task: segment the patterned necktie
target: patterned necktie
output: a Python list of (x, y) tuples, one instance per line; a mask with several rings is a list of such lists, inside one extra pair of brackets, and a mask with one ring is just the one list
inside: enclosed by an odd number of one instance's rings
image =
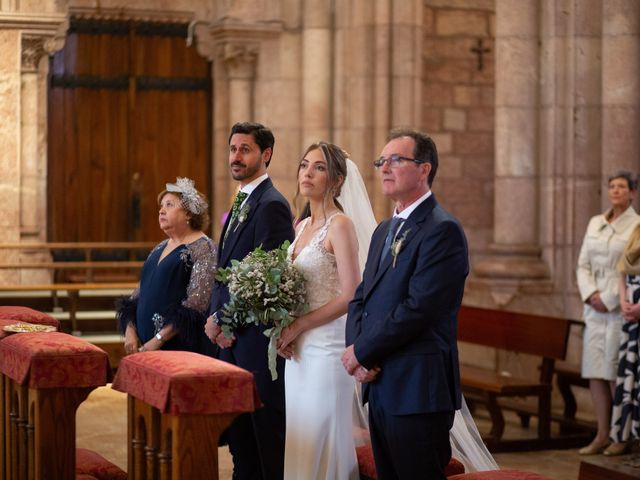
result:
[(403, 219), (399, 217), (393, 217), (390, 222), (382, 253), (380, 256), (379, 265), (378, 267), (380, 267), (389, 253), (390, 253), (392, 243), (397, 232), (399, 226)]
[(231, 211), (231, 217), (226, 231), (225, 232), (225, 241), (234, 222), (240, 211), (241, 206), (244, 200), (247, 198), (248, 194), (244, 192), (239, 191), (236, 196), (233, 203)]

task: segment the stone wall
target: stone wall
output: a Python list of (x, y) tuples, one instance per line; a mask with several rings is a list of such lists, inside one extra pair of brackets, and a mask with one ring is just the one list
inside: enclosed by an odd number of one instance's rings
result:
[(440, 156), (440, 165), (433, 189), (442, 204), (461, 220), (468, 238), (472, 263), (483, 255), (492, 239), (493, 227), (494, 125), (494, 27), (495, 23), (494, 2), (485, 0), (456, 1), (425, 0), (424, 19), (423, 71), (423, 101), (422, 126), (435, 140)]

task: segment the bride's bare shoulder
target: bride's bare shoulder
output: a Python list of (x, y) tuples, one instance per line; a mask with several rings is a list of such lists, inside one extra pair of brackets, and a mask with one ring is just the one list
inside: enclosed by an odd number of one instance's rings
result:
[(349, 226), (353, 226), (353, 222), (351, 218), (345, 214), (341, 212), (340, 211), (333, 219), (332, 224), (331, 226), (335, 225), (339, 228), (344, 228)]
[(343, 214), (338, 214), (333, 218), (329, 228), (328, 234), (333, 238), (340, 237), (355, 235), (355, 227), (353, 221), (347, 215)]

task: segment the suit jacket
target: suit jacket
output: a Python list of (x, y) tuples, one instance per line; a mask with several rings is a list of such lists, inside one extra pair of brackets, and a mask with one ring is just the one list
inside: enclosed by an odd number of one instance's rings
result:
[[(257, 247), (261, 245), (263, 249), (270, 250), (278, 247), (286, 240), (292, 241), (294, 237), (291, 211), (288, 202), (274, 186), (271, 180), (268, 178), (257, 186), (247, 199), (245, 205), (249, 205), (247, 219), (243, 222), (236, 220), (230, 226), (230, 214), (223, 229), (218, 246), (218, 266), (222, 268), (228, 267), (232, 259), (241, 260)], [(254, 373), (262, 402), (269, 403), (275, 389), (282, 388), (284, 361), (279, 356), (278, 363), (278, 381), (272, 383), (267, 364), (268, 338), (263, 335), (264, 327), (250, 327), (240, 329), (235, 332), (236, 340), (231, 348), (221, 349), (218, 358), (244, 368)], [(213, 289), (210, 305), (210, 314), (219, 311), (229, 299), (228, 286), (217, 281)], [(230, 230), (225, 241), (225, 231)]]
[(382, 370), (374, 382), (363, 385), (363, 398), (365, 402), (374, 392), (376, 400), (390, 414), (401, 415), (448, 411), (460, 408), (460, 392), (457, 341), (457, 314), (462, 300), (465, 280), (469, 270), (467, 244), (463, 229), (455, 218), (439, 206), (433, 194), (412, 212), (395, 238), (404, 240), (393, 266), (393, 256), (390, 252), (378, 268), (390, 220), (382, 222), (374, 232), (363, 278), (349, 307), (346, 331), (347, 346), (353, 344), (356, 357), (365, 368), (380, 366)]

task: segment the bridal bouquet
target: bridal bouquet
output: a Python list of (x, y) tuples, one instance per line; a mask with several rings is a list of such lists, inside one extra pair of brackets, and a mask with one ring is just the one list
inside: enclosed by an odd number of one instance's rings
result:
[(296, 316), (305, 312), (307, 308), (305, 282), (303, 275), (289, 260), (287, 252), (290, 242), (286, 241), (281, 247), (267, 252), (259, 246), (241, 261), (232, 260), (230, 267), (217, 269), (216, 280), (229, 285), (230, 301), (224, 305), (220, 318), (222, 332), (229, 338), (235, 328), (250, 325), (264, 325), (268, 327), (263, 333), (269, 338), (268, 355), (268, 363), (273, 381), (277, 378), (276, 364), (277, 352), (277, 343), (283, 329), (294, 321)]

